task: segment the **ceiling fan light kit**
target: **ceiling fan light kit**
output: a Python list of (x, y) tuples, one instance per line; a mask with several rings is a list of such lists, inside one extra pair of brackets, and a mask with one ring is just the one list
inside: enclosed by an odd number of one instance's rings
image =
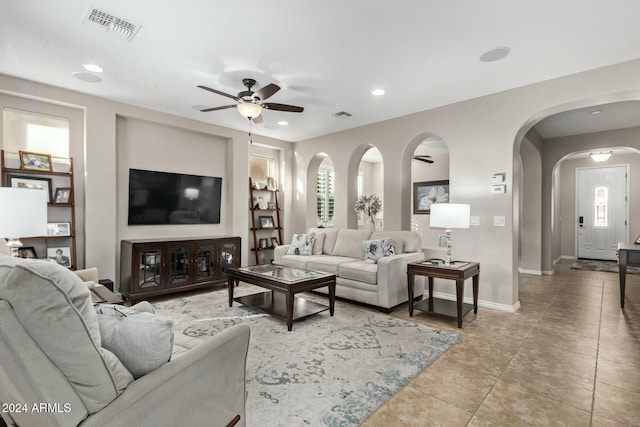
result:
[(278, 85), (271, 83), (254, 92), (250, 89), (257, 84), (254, 79), (247, 78), (242, 80), (243, 85), (248, 89), (239, 92), (237, 96), (232, 95), (206, 86), (200, 85), (198, 87), (216, 94), (236, 100), (236, 104), (202, 109), (199, 111), (206, 112), (215, 111), (232, 108), (236, 108), (242, 116), (257, 123), (263, 122), (261, 118), (259, 119), (263, 109), (267, 109), (277, 111), (293, 112), (300, 113), (304, 111), (304, 107), (275, 103), (265, 103), (264, 101), (272, 96), (281, 89)]

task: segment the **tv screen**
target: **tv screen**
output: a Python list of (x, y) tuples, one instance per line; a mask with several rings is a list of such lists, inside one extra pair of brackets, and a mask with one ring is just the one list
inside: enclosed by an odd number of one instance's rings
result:
[(188, 224), (220, 224), (222, 178), (133, 169), (129, 169), (129, 200), (128, 225)]

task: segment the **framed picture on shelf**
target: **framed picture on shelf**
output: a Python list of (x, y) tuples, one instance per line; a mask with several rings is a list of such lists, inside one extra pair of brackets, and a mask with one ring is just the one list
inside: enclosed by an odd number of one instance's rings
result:
[(70, 222), (53, 222), (47, 224), (47, 236), (71, 236), (71, 226)]
[(19, 257), (23, 258), (27, 258), (36, 259), (38, 258), (34, 247), (32, 246), (24, 246), (18, 249), (18, 251)]
[(636, 244), (640, 244), (640, 234), (636, 239), (634, 243)]
[(19, 151), (21, 169), (26, 170), (32, 170), (46, 172), (52, 172), (51, 160), (51, 156), (48, 154), (35, 153), (23, 151)]
[(56, 188), (54, 199), (54, 203), (57, 204), (68, 204), (70, 203), (71, 193), (71, 188)]
[(268, 202), (267, 204), (267, 208), (271, 210), (275, 210), (276, 209), (276, 205), (275, 202)]
[(268, 239), (266, 238), (260, 238), (259, 241), (259, 248), (262, 249), (267, 249), (269, 246)]
[(449, 180), (441, 180), (439, 181), (415, 182), (413, 185), (413, 214), (430, 214), (430, 208), (433, 203), (449, 203)]
[(255, 196), (253, 202), (255, 210), (256, 209), (267, 209), (267, 202), (265, 201), (263, 196), (257, 196), (256, 198)]
[(277, 188), (277, 186), (274, 178), (272, 177), (267, 177), (267, 180), (266, 189), (270, 191), (275, 191)]
[(260, 228), (275, 228), (275, 223), (274, 225), (273, 217), (269, 216), (259, 216), (259, 220)]
[(70, 268), (72, 264), (71, 256), (70, 247), (48, 247), (47, 250), (47, 258), (53, 260), (59, 264), (66, 267)]
[(279, 246), (279, 242), (277, 237), (271, 237), (271, 246), (275, 248), (275, 247)]
[(15, 188), (24, 188), (37, 190), (46, 191), (47, 197), (47, 203), (51, 203), (52, 199), (51, 182), (52, 182), (51, 178), (35, 178), (26, 176), (22, 176), (7, 174), (7, 177), (9, 182), (9, 186)]

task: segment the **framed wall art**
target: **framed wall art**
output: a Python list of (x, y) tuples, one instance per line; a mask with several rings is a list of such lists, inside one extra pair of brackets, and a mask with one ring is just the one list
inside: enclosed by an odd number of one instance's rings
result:
[(269, 216), (259, 216), (259, 220), (260, 228), (275, 228), (273, 217)]
[(15, 175), (7, 174), (7, 178), (9, 183), (9, 186), (15, 188), (22, 188), (46, 191), (47, 195), (47, 202), (50, 203), (52, 202), (51, 178), (36, 178), (28, 176), (19, 176)]
[(47, 250), (47, 258), (53, 260), (59, 264), (66, 267), (70, 268), (72, 264), (71, 256), (70, 247), (48, 247)]
[(449, 203), (449, 180), (441, 180), (438, 181), (415, 182), (413, 185), (413, 214), (430, 214), (430, 208), (433, 203)]
[(56, 188), (54, 199), (54, 203), (57, 204), (68, 204), (70, 203), (71, 193), (71, 188)]
[(52, 172), (51, 160), (51, 156), (48, 154), (35, 153), (23, 151), (19, 151), (21, 169), (28, 170), (32, 170), (46, 172)]
[(71, 236), (71, 222), (52, 222), (47, 224), (47, 236)]

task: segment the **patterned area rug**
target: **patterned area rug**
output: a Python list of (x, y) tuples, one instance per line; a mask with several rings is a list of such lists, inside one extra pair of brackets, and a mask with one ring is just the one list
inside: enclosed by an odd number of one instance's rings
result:
[[(619, 271), (617, 263), (614, 261), (583, 260), (576, 260), (571, 266), (572, 269), (577, 269), (586, 270), (618, 273)], [(640, 267), (627, 267), (627, 274), (640, 274)]]
[[(373, 412), (448, 349), (463, 338), (459, 335), (400, 320), (389, 316), (361, 309), (340, 301), (336, 302), (335, 315), (330, 318), (328, 310), (294, 323), (292, 332), (287, 332), (286, 322), (269, 316), (235, 302), (233, 307), (229, 309), (227, 290), (222, 290), (154, 304), (157, 313), (175, 319), (176, 330), (191, 336), (213, 335), (234, 324), (244, 323), (251, 327), (251, 335), (247, 364), (247, 426), (357, 426), (366, 420)], [(235, 297), (265, 291), (255, 286), (244, 285), (235, 290)], [(324, 297), (304, 293), (304, 297), (320, 303), (328, 303)]]

